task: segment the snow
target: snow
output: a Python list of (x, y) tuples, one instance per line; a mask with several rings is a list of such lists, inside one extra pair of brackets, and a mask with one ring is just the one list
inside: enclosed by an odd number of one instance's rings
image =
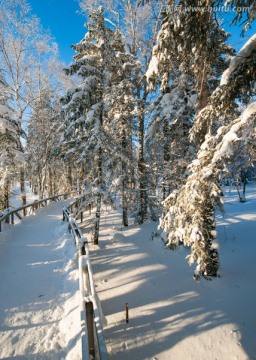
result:
[[(151, 237), (152, 232), (157, 234), (157, 223), (151, 223), (141, 226), (130, 226), (127, 230), (121, 229), (121, 216), (114, 211), (103, 216), (101, 235), (98, 246), (90, 250), (96, 287), (108, 324), (105, 328), (105, 336), (110, 360), (128, 360), (132, 359), (145, 360), (153, 359), (164, 360), (174, 359), (179, 360), (205, 359), (210, 360), (238, 360), (256, 359), (255, 335), (256, 331), (255, 316), (256, 289), (254, 285), (256, 266), (254, 258), (255, 251), (256, 213), (256, 192), (254, 186), (247, 197), (248, 201), (244, 204), (239, 203), (236, 191), (225, 193), (226, 215), (217, 215), (218, 244), (214, 242), (213, 247), (220, 246), (221, 277), (211, 281), (203, 280), (197, 282), (192, 279), (193, 270), (189, 267), (185, 258), (188, 252), (184, 247), (175, 252), (166, 249), (160, 237)], [(129, 323), (125, 322), (125, 303), (129, 303)]]
[(246, 122), (249, 117), (256, 113), (256, 102), (254, 102), (249, 105), (248, 106), (244, 111), (241, 116), (241, 122)]
[(48, 206), (38, 210), (36, 215), (25, 218), (18, 225), (5, 227), (4, 232), (0, 233), (0, 352), (0, 359), (11, 359), (17, 358), (26, 360), (31, 359), (64, 359), (74, 360), (79, 358), (81, 352), (80, 333), (80, 314), (79, 307), (80, 295), (78, 289), (78, 275), (74, 243), (67, 231), (67, 225), (61, 223), (61, 207), (69, 201), (63, 201), (58, 203), (52, 203)]
[[(13, 209), (17, 208), (22, 206), (21, 195), (20, 184), (18, 183), (13, 186), (10, 193), (10, 208)], [(34, 194), (32, 190), (29, 185), (29, 181), (25, 181), (25, 186), (26, 198), (27, 204), (29, 204), (39, 199), (39, 195)]]
[[(208, 281), (203, 279), (197, 282), (192, 279), (193, 270), (188, 266), (186, 258), (188, 252), (185, 247), (173, 252), (166, 248), (157, 231), (158, 222), (149, 222), (141, 226), (131, 225), (124, 229), (121, 225), (121, 214), (114, 210), (102, 212), (101, 233), (98, 246), (90, 244), (90, 252), (96, 289), (107, 321), (104, 331), (109, 356), (109, 360), (153, 360), (185, 360), (199, 359), (204, 360), (238, 360), (256, 359), (255, 335), (256, 331), (256, 314), (255, 303), (256, 299), (255, 278), (256, 187), (254, 183), (248, 185), (247, 203), (240, 203), (236, 192), (224, 188), (226, 211), (224, 215), (216, 214), (218, 244), (214, 242), (213, 246), (220, 244), (221, 277)], [(18, 225), (5, 227), (4, 232), (0, 234), (0, 335), (0, 358), (39, 359), (80, 359), (80, 323), (77, 264), (74, 257), (75, 251), (73, 243), (66, 231), (67, 225), (61, 225), (61, 207), (68, 202), (62, 201), (38, 210), (37, 215), (25, 218)], [(125, 321), (125, 303), (129, 304), (129, 323)], [(84, 222), (88, 220), (84, 215)]]
[[(238, 119), (234, 123), (230, 128), (226, 127), (221, 127), (218, 132), (217, 136), (221, 136), (222, 132), (224, 133), (226, 129), (228, 129), (227, 133), (224, 135), (222, 140), (217, 146), (213, 157), (212, 162), (213, 163), (217, 162), (220, 159), (226, 156), (226, 157), (233, 154), (232, 143), (237, 140), (239, 140), (237, 133), (240, 129), (244, 127), (244, 125), (248, 125), (248, 119), (253, 115), (256, 113), (256, 102), (252, 102), (254, 103), (249, 104)], [(253, 135), (249, 133), (249, 136), (247, 134), (247, 137), (251, 136)], [(203, 148), (204, 144), (200, 147)]]
[(158, 74), (158, 60), (157, 56), (153, 55), (150, 61), (149, 66), (146, 73), (147, 82), (151, 81), (150, 80), (153, 76)]
[(241, 64), (245, 63), (250, 56), (252, 52), (256, 50), (256, 34), (254, 34), (244, 45), (236, 56), (232, 58), (228, 69), (223, 73), (221, 80), (220, 85), (225, 85), (228, 83), (229, 79), (232, 74)]

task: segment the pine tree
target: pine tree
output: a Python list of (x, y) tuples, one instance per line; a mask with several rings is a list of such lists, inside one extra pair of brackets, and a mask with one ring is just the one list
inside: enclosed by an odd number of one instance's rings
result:
[[(186, 183), (179, 192), (173, 192), (164, 202), (164, 211), (161, 221), (161, 225), (164, 235), (169, 247), (177, 247), (181, 243), (191, 247), (191, 253), (188, 257), (190, 263), (197, 262), (196, 277), (202, 276), (206, 277), (217, 276), (219, 265), (214, 213), (216, 206), (222, 208), (222, 192), (220, 187), (219, 178), (225, 170), (225, 164), (233, 154), (238, 143), (247, 151), (255, 154), (255, 137), (256, 105), (253, 101), (255, 95), (256, 71), (256, 36), (254, 35), (231, 61), (229, 68), (223, 73), (219, 87), (213, 93), (209, 99), (208, 105), (198, 114), (197, 123), (203, 122), (208, 124), (208, 131), (195, 160), (192, 163), (189, 169), (190, 173)], [(237, 108), (234, 114), (234, 105), (239, 100), (247, 108), (240, 114)]]
[[(161, 90), (165, 92), (171, 81), (175, 72), (179, 71), (181, 75), (186, 74), (192, 74), (196, 96), (195, 110), (197, 114), (207, 105), (209, 96), (216, 87), (218, 83), (218, 78), (227, 66), (225, 61), (226, 57), (234, 54), (234, 49), (225, 43), (229, 35), (221, 28), (214, 14), (208, 11), (194, 11), (193, 9), (199, 7), (208, 9), (208, 7), (213, 6), (215, 1), (205, 1), (180, 0), (177, 5), (187, 11), (170, 11), (163, 12), (163, 18), (162, 25), (157, 37), (157, 43), (154, 47), (150, 66), (147, 72), (147, 76), (150, 88), (153, 89), (160, 76), (161, 86)], [(194, 136), (192, 138), (198, 148), (202, 142), (207, 131), (207, 124), (200, 123), (200, 130), (195, 122), (192, 132)]]
[(149, 155), (152, 151), (152, 149), (156, 149), (156, 153), (155, 158), (151, 159), (155, 163), (161, 164), (157, 171), (160, 175), (158, 180), (162, 182), (154, 186), (161, 187), (163, 200), (169, 195), (171, 191), (181, 186), (185, 179), (185, 171), (188, 165), (191, 161), (194, 154), (193, 147), (189, 139), (189, 132), (192, 125), (192, 121), (195, 111), (195, 100), (196, 96), (193, 81), (190, 75), (186, 74), (180, 74), (173, 79), (171, 84), (158, 98), (156, 102), (152, 105), (153, 111), (152, 118), (150, 121), (147, 136), (147, 147)]
[(119, 177), (115, 182), (121, 185), (115, 187), (121, 189), (122, 198), (123, 226), (128, 226), (128, 209), (133, 197), (131, 194), (134, 190), (134, 176), (133, 169), (135, 165), (134, 161), (133, 144), (134, 120), (136, 111), (135, 106), (136, 100), (134, 94), (135, 89), (134, 84), (135, 73), (140, 64), (134, 55), (126, 51), (119, 29), (116, 29), (115, 36), (112, 46), (115, 52), (115, 69), (106, 98), (108, 109), (109, 129), (109, 133), (113, 141), (113, 143), (117, 151), (113, 152), (109, 161), (112, 165), (113, 173), (114, 178)]
[[(137, 65), (135, 57), (125, 53), (124, 48), (121, 43), (120, 36), (105, 25), (102, 7), (98, 11), (92, 12), (90, 16), (91, 22), (87, 24), (88, 31), (81, 42), (72, 46), (76, 52), (75, 61), (66, 72), (71, 75), (76, 74), (80, 76), (82, 80), (78, 87), (71, 90), (62, 100), (66, 116), (64, 127), (65, 135), (65, 146), (67, 150), (67, 156), (74, 156), (77, 162), (85, 165), (88, 160), (91, 165), (91, 173), (87, 177), (93, 181), (93, 195), (96, 199), (96, 216), (94, 236), (94, 243), (98, 244), (101, 203), (104, 198), (110, 200), (109, 186), (111, 181), (107, 175), (115, 160), (121, 164), (121, 175), (127, 170), (128, 159), (131, 154), (132, 118), (131, 112), (133, 108), (132, 102), (133, 98), (132, 71)], [(126, 173), (122, 180), (123, 214), (124, 225), (127, 226), (127, 203), (126, 194), (127, 180)]]

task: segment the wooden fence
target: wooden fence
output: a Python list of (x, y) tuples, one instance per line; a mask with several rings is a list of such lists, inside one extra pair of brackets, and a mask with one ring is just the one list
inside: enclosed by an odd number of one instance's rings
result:
[(6, 209), (0, 217), (0, 233), (2, 230), (2, 222), (4, 222), (10, 224), (14, 224), (16, 218), (20, 220), (24, 217), (33, 213), (35, 213), (35, 210), (41, 207), (45, 206), (50, 202), (54, 201), (58, 201), (62, 199), (67, 199), (69, 195), (79, 194), (79, 192), (77, 191), (72, 191), (67, 193), (59, 194), (45, 198), (41, 200), (37, 200), (34, 202), (17, 208), (12, 210), (10, 209)]
[(84, 199), (85, 198), (81, 197), (68, 206), (63, 208), (63, 221), (68, 221), (68, 226), (70, 233), (72, 233), (78, 252), (79, 276), (79, 285), (81, 296), (81, 310), (80, 314), (81, 318), (82, 334), (82, 360), (107, 360), (107, 352), (103, 332), (103, 317), (101, 310), (100, 302), (96, 293), (94, 283), (90, 259), (88, 242), (87, 238), (83, 236), (73, 215), (70, 211), (70, 209), (77, 209)]

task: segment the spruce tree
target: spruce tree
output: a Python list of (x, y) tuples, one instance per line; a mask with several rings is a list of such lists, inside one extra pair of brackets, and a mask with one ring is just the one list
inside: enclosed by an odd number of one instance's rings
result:
[(122, 190), (123, 222), (124, 226), (128, 226), (127, 211), (127, 186), (129, 174), (128, 168), (132, 155), (132, 137), (133, 119), (132, 112), (134, 107), (133, 100), (133, 94), (132, 73), (139, 64), (133, 55), (126, 53), (119, 34), (107, 27), (104, 21), (103, 8), (91, 13), (90, 21), (87, 25), (88, 31), (81, 42), (72, 46), (76, 52), (75, 61), (66, 72), (71, 75), (75, 74), (82, 78), (80, 85), (69, 91), (62, 100), (63, 108), (65, 112), (65, 122), (63, 126), (64, 134), (64, 145), (67, 150), (67, 156), (72, 156), (86, 168), (87, 162), (92, 166), (87, 178), (93, 182), (93, 195), (96, 199), (96, 215), (94, 237), (94, 244), (98, 243), (100, 215), (102, 200), (112, 202), (110, 191), (111, 182), (116, 175), (117, 171), (113, 171), (115, 162), (120, 165), (120, 174), (122, 178)]
[[(190, 174), (185, 185), (177, 192), (173, 192), (165, 201), (161, 224), (168, 246), (173, 248), (182, 243), (186, 246), (191, 247), (191, 253), (188, 257), (191, 264), (197, 261), (196, 277), (202, 276), (206, 277), (217, 276), (219, 267), (218, 252), (215, 223), (215, 207), (223, 208), (222, 193), (219, 180), (222, 175), (226, 173), (226, 163), (231, 160), (238, 143), (246, 152), (250, 151), (255, 157), (255, 123), (256, 105), (253, 101), (256, 94), (255, 90), (256, 76), (256, 36), (254, 35), (231, 61), (229, 68), (223, 73), (220, 84), (209, 99), (208, 105), (198, 114), (197, 123), (201, 120), (208, 125), (208, 132), (201, 146), (196, 158), (189, 167)], [(244, 105), (244, 111), (240, 112), (235, 105), (238, 100)]]

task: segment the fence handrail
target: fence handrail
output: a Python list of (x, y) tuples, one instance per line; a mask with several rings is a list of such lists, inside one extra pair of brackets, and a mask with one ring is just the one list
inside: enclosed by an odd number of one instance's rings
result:
[[(73, 236), (78, 250), (79, 281), (79, 285), (82, 301), (81, 321), (82, 331), (82, 360), (89, 360), (93, 355), (93, 359), (102, 360), (107, 360), (107, 351), (103, 333), (102, 316), (100, 309), (99, 302), (95, 288), (92, 269), (90, 260), (88, 240), (83, 235), (73, 215), (67, 207), (63, 207), (63, 221), (67, 220), (69, 224), (69, 229)], [(96, 334), (97, 339), (94, 339), (94, 331)]]
[(0, 217), (0, 233), (2, 229), (1, 223), (2, 225), (2, 222), (7, 220), (8, 224), (9, 222), (10, 216), (14, 216), (15, 215), (21, 218), (21, 217), (18, 213), (23, 210), (23, 215), (26, 216), (25, 208), (26, 209), (32, 206), (33, 210), (39, 206), (43, 203), (47, 203), (47, 201), (52, 201), (59, 198), (63, 196), (64, 197), (72, 194), (79, 193), (78, 189), (73, 191), (54, 195), (43, 199), (37, 200), (36, 200), (33, 202), (17, 208), (11, 210), (10, 208), (4, 210), (3, 214)]
[(92, 194), (92, 192), (88, 192), (90, 193), (83, 194), (78, 197), (72, 202), (67, 206), (67, 209), (72, 212), (73, 208), (74, 207), (78, 208), (79, 205), (86, 200), (87, 196), (89, 198)]

